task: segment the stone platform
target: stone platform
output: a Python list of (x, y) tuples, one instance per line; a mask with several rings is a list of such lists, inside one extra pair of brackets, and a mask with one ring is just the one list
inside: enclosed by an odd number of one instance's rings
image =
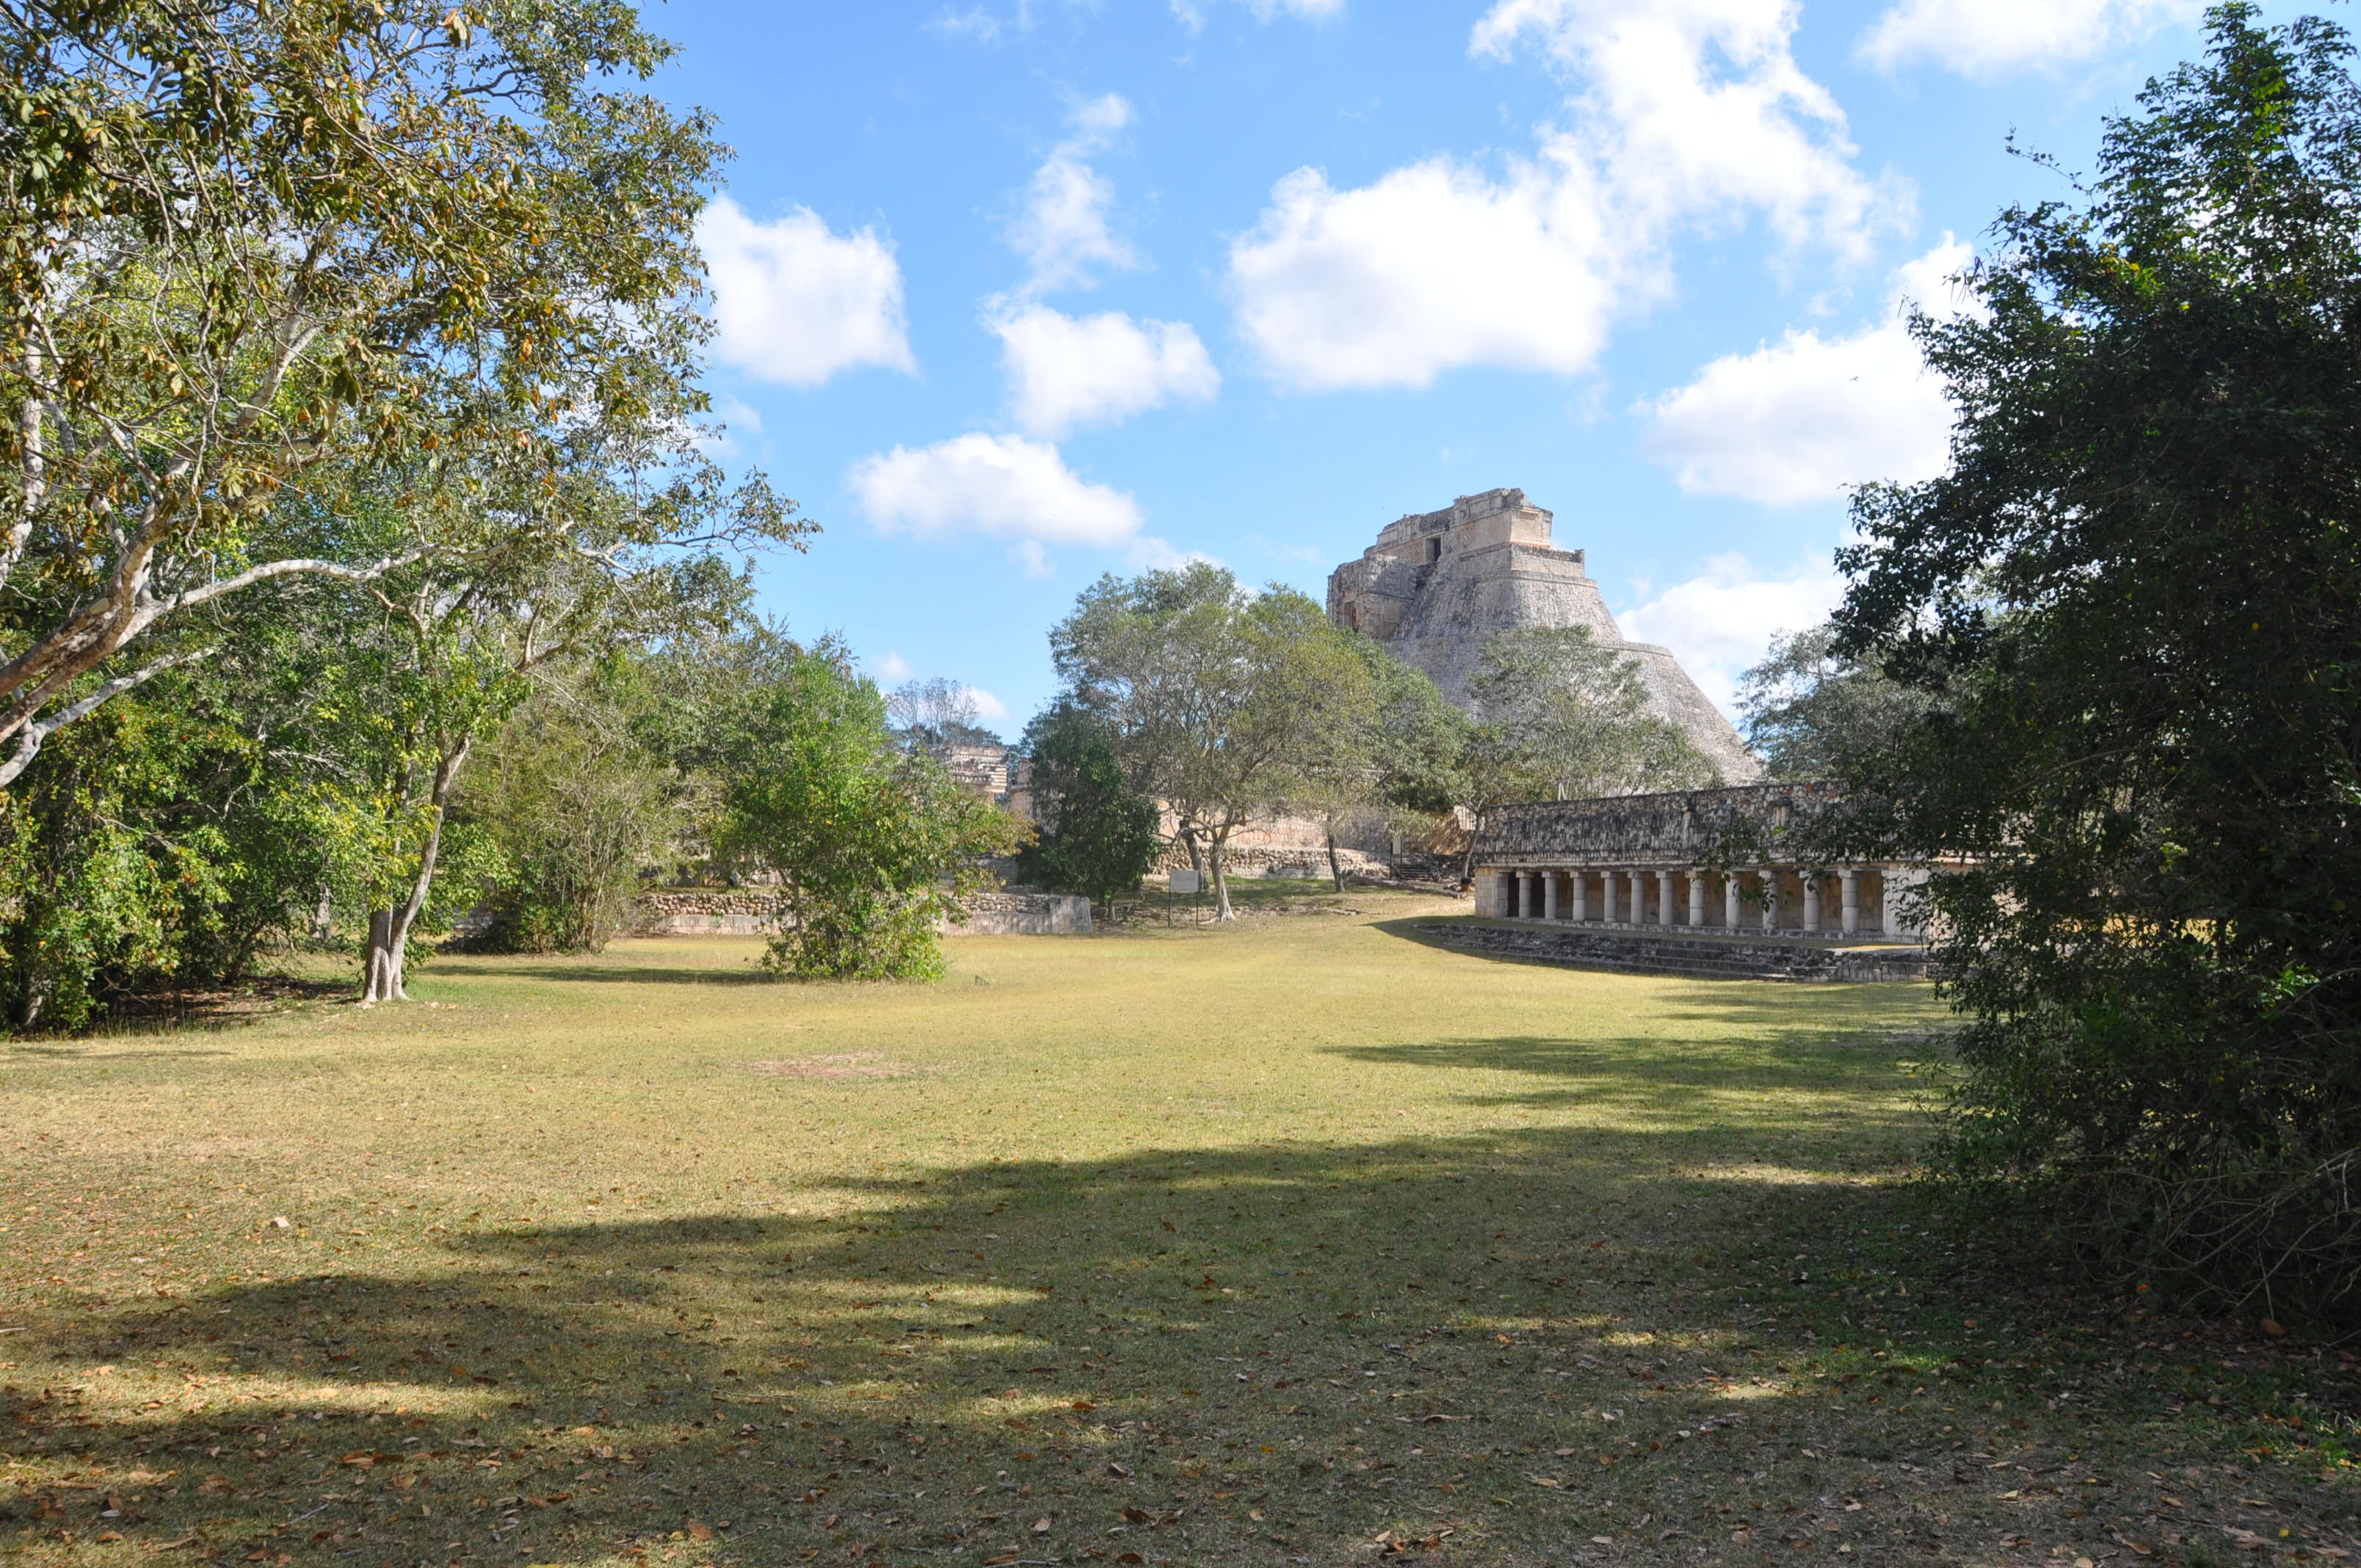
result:
[(1935, 978), (1927, 948), (1673, 934), (1638, 929), (1629, 931), (1583, 930), (1456, 921), (1423, 921), (1410, 927), (1421, 939), (1485, 956), (1606, 971), (1697, 978), (1816, 982), (1866, 982), (1916, 981)]

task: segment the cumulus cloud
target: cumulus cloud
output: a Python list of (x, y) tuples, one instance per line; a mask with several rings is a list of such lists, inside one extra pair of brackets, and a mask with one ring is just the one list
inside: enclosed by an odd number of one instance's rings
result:
[(1078, 318), (1038, 304), (988, 310), (986, 323), (1000, 339), (1011, 386), (1011, 406), (1017, 422), (1030, 433), (1055, 438), (1080, 425), (1114, 422), (1171, 401), (1206, 401), (1217, 395), (1221, 378), (1195, 330), (1186, 323), (1143, 320), (1113, 311)]
[(1234, 242), (1228, 258), (1240, 329), (1275, 378), (1301, 389), (1425, 385), (1444, 369), (1480, 364), (1572, 373), (1593, 364), (1614, 318), (1659, 299), (1671, 286), (1667, 247), (1675, 235), (1759, 217), (1789, 249), (1819, 248), (1849, 259), (1867, 256), (1872, 236), (1907, 210), (1906, 192), (1858, 171), (1840, 108), (1794, 60), (1795, 6), (1755, 0), (1501, 0), (1476, 24), (1470, 51), (1496, 59), (1535, 49), (1563, 74), (1569, 91), (1566, 125), (1540, 136), (1535, 155), (1490, 168), (1439, 157), (1390, 171), (1367, 186), (1337, 190), (1319, 170), (1301, 169), (1279, 181), (1257, 225)]
[(1068, 467), (1055, 445), (1017, 436), (972, 433), (915, 450), (900, 447), (859, 460), (846, 479), (870, 522), (882, 532), (936, 541), (973, 533), (1005, 541), (1030, 575), (1049, 573), (1048, 546), (1072, 543), (1112, 549), (1135, 543), (1145, 521), (1141, 510), (1131, 495), (1082, 479)]
[(1088, 161), (1132, 122), (1133, 111), (1126, 99), (1111, 93), (1078, 104), (1069, 115), (1069, 136), (1055, 145), (1032, 177), (1023, 208), (1009, 226), (1008, 241), (1027, 261), (1029, 274), (1021, 292), (1031, 295), (1065, 288), (1094, 286), (1104, 271), (1136, 269), (1142, 263), (1137, 249), (1112, 230), (1108, 219), (1114, 185)]
[(1825, 339), (1813, 330), (1789, 331), (1779, 342), (1708, 363), (1692, 381), (1641, 407), (1646, 454), (1673, 471), (1681, 488), (1690, 494), (1730, 496), (1776, 507), (1838, 497), (1850, 485), (1875, 480), (1915, 482), (1939, 473), (1947, 462), (1953, 410), (1905, 327), (1904, 310), (1912, 302), (1940, 315), (1962, 306), (1946, 280), (1969, 263), (1971, 247), (1947, 235), (1942, 244), (1895, 271), (1886, 321), (1850, 335)]
[(847, 369), (873, 365), (916, 374), (906, 334), (902, 279), (891, 243), (867, 228), (839, 237), (814, 212), (800, 206), (772, 224), (756, 223), (725, 194), (709, 204), (699, 217), (697, 235), (709, 270), (719, 358), (762, 380), (813, 387)]
[(1617, 619), (1628, 637), (1668, 646), (1709, 697), (1733, 715), (1739, 674), (1763, 659), (1773, 634), (1802, 630), (1821, 623), (1842, 598), (1842, 580), (1827, 562), (1799, 565), (1784, 576), (1764, 576), (1743, 554), (1729, 554), (1708, 560), (1706, 574), (1669, 587)]
[(1559, 142), (1541, 162), (1516, 162), (1501, 181), (1445, 157), (1392, 170), (1370, 185), (1339, 192), (1319, 170), (1301, 169), (1279, 181), (1258, 225), (1230, 249), (1230, 275), (1241, 332), (1276, 379), (1301, 390), (1427, 385), (1442, 371), (1479, 363), (1569, 373), (1587, 367), (1603, 345), (1608, 321), (1622, 291), (1623, 254), (1603, 226), (1601, 204), (1570, 144)]
[(965, 696), (973, 706), (980, 718), (996, 720), (1008, 718), (1010, 711), (1005, 702), (987, 690), (974, 685), (967, 685), (962, 688)]
[(895, 651), (889, 650), (874, 665), (875, 674), (881, 681), (898, 683), (907, 680), (912, 673), (912, 667), (906, 659)]
[(1865, 62), (1891, 71), (1910, 64), (1931, 64), (1970, 79), (1991, 80), (2026, 71), (2047, 71), (2116, 50), (2171, 23), (2191, 19), (2201, 11), (2201, 0), (1899, 0), (1881, 13), (1856, 44), (1856, 56)]

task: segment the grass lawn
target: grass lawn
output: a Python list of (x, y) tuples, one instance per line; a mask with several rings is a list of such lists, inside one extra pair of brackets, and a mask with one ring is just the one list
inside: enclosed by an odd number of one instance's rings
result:
[(2295, 1342), (2126, 1312), (1934, 1225), (1898, 1170), (1916, 1137), (1910, 1068), (1938, 1015), (1923, 987), (1803, 987), (1620, 977), (1489, 960), (1409, 940), (1398, 922), (1448, 902), (1356, 889), (1331, 913), (1083, 938), (962, 938), (939, 987), (794, 987), (760, 979), (751, 939), (637, 940), (585, 959), (441, 959), (418, 970), (409, 1007), (304, 1004), (246, 1026), (4, 1046), (7, 1178), (0, 1216), (0, 1382), (9, 1420), (0, 1545), (28, 1563), (2218, 1563), (2338, 1556), (2353, 1543), (2348, 1361)]

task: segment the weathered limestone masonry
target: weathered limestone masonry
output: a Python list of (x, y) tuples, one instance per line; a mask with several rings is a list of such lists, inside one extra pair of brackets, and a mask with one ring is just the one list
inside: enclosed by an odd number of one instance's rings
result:
[[(642, 894), (635, 903), (631, 927), (640, 935), (726, 934), (730, 935), (766, 935), (777, 930), (776, 894), (715, 889)], [(945, 936), (1021, 934), (1089, 934), (1094, 929), (1089, 899), (1081, 896), (1031, 893), (986, 892), (971, 899), (969, 921), (958, 926), (946, 922), (937, 927)]]
[(1602, 644), (1619, 650), (1636, 663), (1655, 711), (1681, 726), (1731, 784), (1757, 780), (1761, 770), (1733, 728), (1666, 649), (1625, 640), (1585, 566), (1585, 552), (1553, 548), (1553, 513), (1529, 503), (1521, 490), (1510, 488), (1459, 499), (1444, 510), (1405, 516), (1386, 527), (1362, 558), (1338, 566), (1328, 582), (1328, 613), (1340, 624), (1368, 635), (1433, 678), (1447, 697), (1465, 707), (1485, 641), (1496, 632), (1513, 629), (1588, 626)]
[[(1840, 797), (1838, 785), (1798, 783), (1507, 806), (1490, 813), (1474, 849), (1477, 915), (1591, 929), (1918, 943), (1926, 934), (1910, 924), (1908, 893), (1926, 880), (1924, 871), (1891, 862), (1825, 865), (1806, 861), (1788, 847), (1807, 817)], [(1749, 845), (1747, 862), (1717, 870), (1710, 864), (1734, 844)]]

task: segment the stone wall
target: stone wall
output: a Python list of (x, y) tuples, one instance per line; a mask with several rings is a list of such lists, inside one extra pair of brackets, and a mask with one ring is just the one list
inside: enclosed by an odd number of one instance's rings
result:
[(1601, 644), (1622, 652), (1635, 666), (1654, 711), (1678, 724), (1730, 784), (1752, 782), (1762, 770), (1731, 725), (1664, 647), (1625, 640), (1595, 581), (1587, 576), (1584, 553), (1552, 546), (1553, 514), (1529, 502), (1521, 489), (1499, 489), (1458, 499), (1449, 509), (1405, 517), (1387, 526), (1361, 559), (1341, 565), (1330, 577), (1327, 608), (1332, 620), (1382, 641), (1397, 657), (1428, 673), (1449, 699), (1466, 707), (1469, 682), (1479, 667), (1484, 642), (1497, 632), (1516, 629), (1588, 627)]
[(1717, 850), (1753, 852), (1745, 858), (1784, 860), (1780, 849), (1815, 816), (1842, 800), (1842, 786), (1826, 783), (1797, 783), (1503, 806), (1488, 813), (1476, 844), (1476, 860), (1484, 864), (1503, 866), (1564, 860), (1686, 867), (1712, 857)]
[(1816, 982), (1892, 982), (1931, 979), (1936, 972), (1924, 948), (1860, 947), (1724, 937), (1689, 937), (1493, 927), (1466, 923), (1428, 922), (1415, 927), (1421, 937), (1448, 947), (1494, 957), (1620, 972), (1670, 975), (1697, 979), (1731, 979)]
[(945, 936), (1005, 935), (1074, 935), (1093, 933), (1093, 924), (1090, 899), (1077, 895), (1003, 892), (981, 894), (970, 902), (970, 919), (963, 925), (946, 925), (940, 928)]
[[(631, 929), (634, 935), (772, 935), (778, 927), (776, 895), (736, 890), (675, 890), (644, 894), (635, 902)], [(1004, 934), (1089, 934), (1093, 928), (1088, 898), (1034, 893), (991, 892), (976, 895), (970, 904), (971, 918), (965, 925), (943, 924), (938, 928), (945, 936)]]

